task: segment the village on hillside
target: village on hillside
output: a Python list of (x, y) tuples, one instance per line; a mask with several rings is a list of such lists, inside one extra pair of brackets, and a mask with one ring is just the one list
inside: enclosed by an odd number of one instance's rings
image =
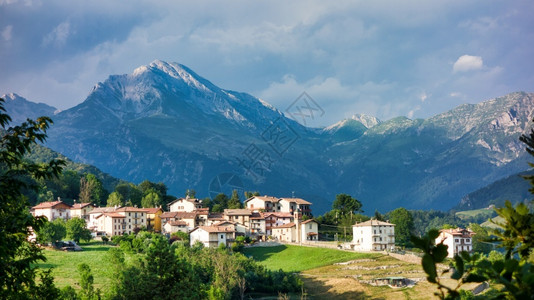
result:
[[(177, 232), (189, 233), (191, 246), (200, 241), (205, 247), (217, 248), (222, 244), (227, 247), (231, 246), (238, 236), (248, 237), (254, 241), (272, 241), (280, 243), (294, 243), (312, 245), (319, 245), (319, 224), (312, 217), (311, 203), (301, 198), (282, 198), (266, 196), (253, 196), (244, 201), (244, 209), (226, 209), (220, 214), (203, 207), (201, 199), (187, 197), (174, 200), (167, 205), (167, 211), (160, 208), (116, 207), (97, 207), (90, 203), (76, 203), (72, 206), (60, 200), (41, 203), (31, 208), (32, 216), (44, 216), (49, 220), (79, 218), (85, 220), (87, 228), (92, 232), (93, 236), (113, 236), (136, 233), (142, 230), (152, 231), (168, 236)], [(341, 249), (359, 251), (395, 251), (395, 224), (378, 220), (372, 219), (364, 222), (358, 222), (352, 226), (353, 240), (336, 246)], [(448, 247), (448, 257), (452, 257), (462, 251), (473, 252), (472, 240), (473, 232), (466, 229), (456, 229), (442, 229), (436, 243), (444, 242)]]

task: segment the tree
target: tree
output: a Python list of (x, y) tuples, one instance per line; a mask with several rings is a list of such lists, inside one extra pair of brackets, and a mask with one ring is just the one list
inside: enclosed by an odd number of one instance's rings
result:
[(386, 221), (386, 217), (382, 214), (376, 209), (375, 208), (374, 217), (375, 219), (381, 221)]
[(96, 205), (100, 205), (102, 203), (106, 193), (103, 187), (102, 182), (93, 174), (89, 173), (81, 177), (80, 182), (80, 191), (79, 198), (80, 202), (85, 203), (92, 203)]
[(185, 194), (185, 197), (194, 198), (196, 197), (196, 191), (193, 189), (188, 189)]
[(28, 200), (23, 195), (22, 191), (27, 188), (37, 193), (39, 187), (34, 184), (28, 184), (26, 178), (50, 179), (59, 175), (65, 163), (60, 160), (53, 160), (43, 164), (32, 163), (24, 159), (25, 155), (31, 152), (31, 146), (39, 142), (44, 143), (46, 139), (46, 132), (52, 122), (49, 117), (41, 117), (34, 121), (30, 119), (18, 126), (6, 128), (12, 119), (5, 113), (4, 100), (0, 98), (0, 162), (0, 282), (0, 299), (17, 299), (30, 298), (38, 294), (37, 287), (35, 280), (36, 270), (30, 265), (44, 259), (40, 248), (27, 240), (30, 228), (38, 232), (44, 223), (44, 217), (33, 218), (28, 209)]
[(84, 263), (78, 265), (78, 272), (80, 276), (80, 280), (79, 282), (81, 289), (79, 294), (82, 300), (86, 300), (99, 299), (99, 291), (94, 289), (94, 278), (88, 265)]
[(121, 201), (122, 202), (130, 201), (132, 205), (133, 206), (138, 205), (136, 206), (141, 206), (141, 201), (143, 197), (143, 192), (135, 185), (131, 183), (121, 183), (116, 186), (114, 192), (116, 192), (122, 196)]
[(165, 184), (163, 183), (155, 183), (149, 181), (149, 180), (145, 180), (139, 184), (138, 187), (144, 195), (153, 190), (155, 191), (164, 199), (167, 194), (167, 188)]
[(108, 207), (121, 206), (123, 205), (123, 196), (119, 193), (115, 191), (110, 194), (107, 200), (107, 205)]
[(351, 196), (347, 194), (338, 194), (336, 197), (335, 201), (333, 203), (332, 208), (338, 210), (343, 214), (348, 214), (353, 213), (363, 212), (361, 208), (362, 206), (361, 202)]
[(204, 299), (202, 291), (203, 286), (196, 274), (191, 265), (187, 260), (177, 257), (174, 250), (169, 244), (166, 238), (160, 235), (153, 235), (146, 249), (146, 254), (139, 267), (132, 266), (121, 271), (120, 279), (115, 288), (115, 298), (122, 299)]
[(253, 191), (245, 191), (244, 194), (246, 199), (248, 199), (254, 196), (260, 196), (260, 193), (257, 191), (251, 192)]
[(228, 196), (227, 196), (223, 193), (219, 193), (213, 200), (212, 212), (222, 212), (225, 210), (224, 209), (228, 208), (228, 203), (229, 201)]
[(77, 217), (69, 219), (66, 223), (66, 229), (68, 238), (74, 240), (78, 244), (80, 240), (89, 241), (92, 239), (92, 238), (90, 230), (86, 228), (86, 221), (83, 219)]
[(233, 190), (232, 195), (229, 201), (228, 202), (227, 207), (230, 209), (241, 209), (243, 206), (238, 194), (237, 190)]
[(154, 190), (149, 190), (147, 194), (143, 197), (141, 203), (143, 208), (150, 208), (157, 207), (162, 204), (161, 198), (159, 194)]
[(47, 221), (37, 233), (37, 239), (42, 243), (51, 243), (55, 245), (57, 242), (62, 240), (66, 235), (66, 225), (63, 219), (58, 218), (51, 222)]
[(395, 238), (396, 244), (405, 246), (410, 243), (410, 237), (413, 233), (414, 229), (414, 224), (412, 214), (406, 209), (401, 207), (394, 210), (389, 213), (389, 221), (395, 225)]

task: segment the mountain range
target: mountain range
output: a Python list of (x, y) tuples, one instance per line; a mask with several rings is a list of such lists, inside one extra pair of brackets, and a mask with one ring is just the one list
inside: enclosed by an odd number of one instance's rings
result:
[[(249, 94), (222, 89), (180, 64), (155, 61), (148, 65), (137, 68), (132, 74), (114, 75), (94, 87), (83, 103), (59, 113), (53, 108), (32, 111), (50, 115), (54, 121), (46, 146), (76, 161), (91, 164), (116, 177), (137, 183), (145, 179), (164, 182), (174, 195), (181, 195), (188, 189), (195, 189), (202, 198), (220, 190), (225, 183), (231, 188), (280, 196), (297, 196), (313, 202), (314, 212), (321, 213), (329, 209), (337, 193), (348, 193), (360, 200), (366, 212), (371, 213), (376, 209), (383, 212), (399, 207), (423, 209), (449, 209), (457, 205), (465, 195), (505, 177), (527, 170), (527, 155), (518, 137), (530, 129), (534, 110), (534, 94), (521, 92), (513, 93), (477, 104), (466, 104), (430, 118), (413, 120), (403, 117), (382, 121), (371, 116), (357, 115), (324, 128), (309, 128), (290, 118), (268, 103)], [(233, 182), (221, 182), (221, 178), (233, 178)]]

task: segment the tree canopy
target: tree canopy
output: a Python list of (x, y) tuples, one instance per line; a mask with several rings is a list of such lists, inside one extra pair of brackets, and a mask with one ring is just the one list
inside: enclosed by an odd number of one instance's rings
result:
[(414, 224), (412, 214), (406, 209), (401, 207), (394, 210), (388, 213), (390, 222), (396, 225), (395, 228), (395, 240), (396, 244), (403, 245), (408, 245), (410, 241), (410, 238), (413, 233), (414, 229)]
[(363, 212), (361, 202), (351, 196), (347, 194), (339, 194), (335, 196), (337, 197), (333, 203), (332, 208), (336, 210), (338, 210), (343, 214), (348, 214), (352, 213), (354, 214), (359, 212)]
[[(31, 151), (31, 146), (46, 141), (46, 132), (52, 122), (49, 117), (41, 117), (34, 121), (29, 119), (20, 125), (12, 127), (7, 127), (12, 118), (5, 113), (4, 104), (5, 100), (0, 98), (0, 130), (1, 136), (0, 145), (0, 271), (0, 299), (21, 299), (30, 298), (40, 293), (39, 288), (35, 283), (36, 271), (30, 265), (39, 260), (44, 260), (41, 249), (32, 243), (28, 242), (29, 228), (39, 232), (44, 223), (44, 218), (33, 218), (28, 209), (29, 204), (22, 192), (25, 188), (38, 192), (38, 187), (34, 182), (26, 180), (27, 178), (44, 179), (50, 179), (59, 175), (64, 164), (62, 160), (53, 160), (43, 164), (30, 162), (24, 159), (25, 155)], [(52, 285), (49, 275), (43, 273), (44, 279), (42, 283)]]

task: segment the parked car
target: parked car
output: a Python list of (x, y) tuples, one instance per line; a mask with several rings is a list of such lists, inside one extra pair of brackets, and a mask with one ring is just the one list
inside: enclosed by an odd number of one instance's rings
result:
[(83, 249), (73, 241), (60, 241), (62, 242), (58, 242), (56, 246), (60, 249), (66, 251), (83, 251)]

